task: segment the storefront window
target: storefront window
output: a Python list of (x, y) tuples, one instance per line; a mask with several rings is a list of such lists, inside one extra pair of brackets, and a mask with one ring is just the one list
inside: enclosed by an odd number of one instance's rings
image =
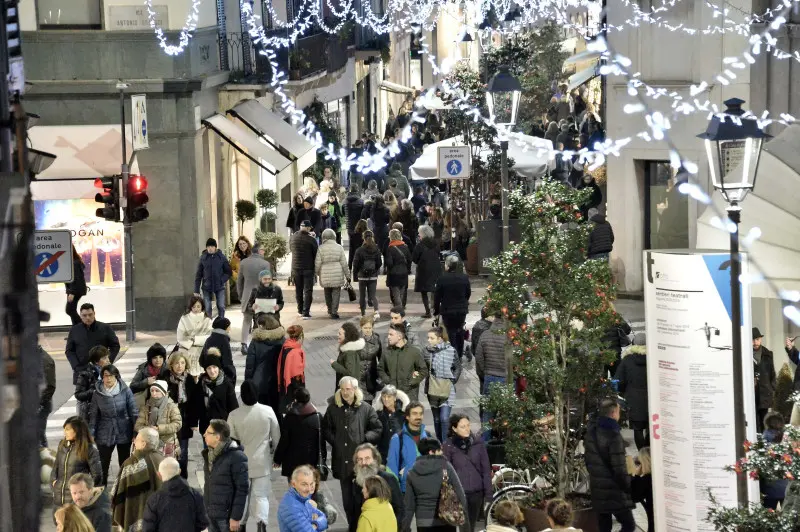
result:
[(37, 0), (37, 12), (39, 28), (43, 30), (52, 29), (102, 29), (101, 12), (101, 0)]
[(645, 161), (645, 194), (646, 202), (645, 245), (647, 249), (680, 249), (689, 247), (688, 197), (678, 191), (675, 181), (675, 171), (667, 161)]

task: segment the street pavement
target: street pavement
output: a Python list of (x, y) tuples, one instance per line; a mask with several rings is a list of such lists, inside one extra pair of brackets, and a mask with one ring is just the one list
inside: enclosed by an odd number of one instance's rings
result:
[[(329, 361), (337, 356), (337, 332), (343, 321), (358, 321), (360, 314), (357, 304), (348, 302), (344, 293), (339, 311), (343, 319), (336, 321), (328, 318), (321, 289), (315, 289), (311, 320), (301, 320), (295, 313), (294, 287), (287, 287), (285, 281), (276, 281), (282, 286), (286, 303), (282, 318), (284, 327), (297, 323), (302, 325), (305, 331), (306, 369), (306, 382), (316, 408), (323, 414), (327, 406), (327, 398), (333, 394), (335, 375)], [(65, 333), (43, 333), (42, 345), (55, 357), (57, 369), (57, 389), (54, 398), (54, 411), (48, 420), (47, 437), (51, 448), (55, 449), (62, 435), (62, 427), (65, 420), (76, 412), (70, 368), (63, 354)], [(125, 382), (130, 382), (138, 365), (144, 361), (147, 348), (156, 341), (166, 345), (168, 352), (175, 343), (175, 331), (138, 332), (136, 342), (126, 345), (115, 362)], [(479, 381), (473, 368), (466, 368), (457, 386), (455, 412), (466, 412), (476, 431), (480, 428), (477, 401), (479, 395)], [(236, 305), (225, 313), (231, 321), (231, 342), (237, 374), (237, 392), (244, 375), (245, 357), (239, 352), (241, 319), (241, 313)], [(431, 321), (419, 317), (425, 312), (420, 297), (410, 292), (407, 308), (407, 317), (422, 346)], [(202, 436), (196, 434), (190, 444), (189, 460), (190, 484), (202, 490), (203, 483), (201, 450)], [(637, 332), (644, 330), (644, 313), (641, 301), (621, 300), (615, 304), (618, 310)], [(277, 505), (286, 490), (286, 481), (277, 471), (273, 475), (269, 530), (277, 530)], [(339, 519), (330, 531), (346, 531), (346, 522), (341, 507), (340, 483), (332, 478), (322, 486), (324, 494), (340, 509)], [(473, 288), (467, 324), (469, 328), (480, 318), (478, 301), (485, 293), (486, 279), (472, 278)], [(380, 280), (378, 298), (381, 303), (381, 318), (376, 324), (376, 331), (385, 342), (390, 304), (387, 290)], [(51, 518), (53, 508), (45, 507), (42, 513), (41, 531), (55, 531)], [(433, 420), (425, 395), (419, 394), (426, 409), (424, 422), (433, 433)], [(109, 477), (109, 486), (118, 473), (117, 459), (113, 457)], [(625, 434), (630, 453), (635, 453), (631, 434)], [(643, 514), (636, 521), (646, 524)], [(255, 530), (255, 522), (249, 522), (250, 528)], [(118, 331), (120, 338), (124, 340), (124, 332)]]

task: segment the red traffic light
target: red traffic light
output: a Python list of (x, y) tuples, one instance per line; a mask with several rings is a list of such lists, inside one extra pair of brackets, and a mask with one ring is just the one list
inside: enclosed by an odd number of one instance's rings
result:
[(129, 187), (130, 191), (134, 193), (143, 192), (147, 190), (148, 183), (146, 177), (139, 175), (133, 175), (129, 177)]

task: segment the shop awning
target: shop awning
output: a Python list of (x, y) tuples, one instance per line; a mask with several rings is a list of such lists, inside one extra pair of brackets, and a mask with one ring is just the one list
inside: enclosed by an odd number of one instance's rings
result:
[(570, 91), (582, 85), (598, 75), (598, 65), (596, 64), (577, 72), (571, 76), (568, 81), (568, 90)]
[(216, 113), (202, 121), (202, 124), (211, 129), (238, 151), (250, 159), (260, 167), (276, 176), (285, 173), (291, 174), (291, 161), (260, 140), (258, 136), (246, 127), (232, 121), (220, 114)]
[(383, 80), (380, 84), (380, 89), (399, 94), (412, 94), (416, 91), (414, 88), (405, 86), (387, 81)]
[(293, 161), (300, 161), (297, 170), (301, 173), (316, 162), (316, 145), (304, 137), (292, 126), (284, 121), (282, 116), (268, 109), (256, 100), (246, 100), (226, 112), (240, 120), (257, 135), (261, 137), (276, 150), (280, 152), (286, 157)]
[(596, 51), (590, 50), (584, 50), (580, 52), (571, 56), (564, 61), (564, 66), (572, 65), (577, 63), (587, 61), (600, 59), (601, 53)]

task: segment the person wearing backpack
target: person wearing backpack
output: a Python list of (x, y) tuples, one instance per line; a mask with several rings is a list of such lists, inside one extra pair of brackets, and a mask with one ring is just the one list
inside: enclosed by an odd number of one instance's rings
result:
[(419, 401), (413, 400), (406, 405), (404, 412), (405, 421), (400, 430), (393, 435), (390, 440), (386, 464), (387, 468), (399, 479), (401, 491), (406, 492), (406, 478), (414, 463), (420, 455), (418, 448), (420, 442), (433, 437), (427, 430), (423, 423), (424, 407)]
[(451, 523), (454, 515), (460, 513), (462, 518), (461, 529), (465, 526), (463, 520), (467, 505), (465, 494), (455, 469), (447, 461), (443, 455), (440, 442), (433, 437), (419, 441), (419, 456), (408, 474), (405, 495), (405, 509), (401, 530), (410, 530), (412, 520), (416, 517), (417, 532), (456, 532), (457, 526)]
[(379, 305), (377, 297), (377, 284), (379, 272), (382, 265), (382, 260), (380, 250), (376, 243), (375, 236), (372, 231), (368, 230), (363, 232), (363, 245), (357, 250), (353, 260), (352, 275), (352, 279), (358, 282), (359, 290), (359, 300), (362, 317), (366, 313), (367, 293), (369, 293), (369, 300), (372, 302), (374, 311), (374, 319), (379, 319)]
[(449, 418), (456, 399), (456, 391), (455, 386), (457, 379), (455, 373), (458, 358), (454, 348), (447, 340), (447, 333), (441, 328), (435, 327), (430, 329), (427, 335), (428, 344), (422, 352), (429, 369), (429, 376), (426, 380), (425, 389), (432, 411), (436, 436), (441, 442), (449, 434)]

